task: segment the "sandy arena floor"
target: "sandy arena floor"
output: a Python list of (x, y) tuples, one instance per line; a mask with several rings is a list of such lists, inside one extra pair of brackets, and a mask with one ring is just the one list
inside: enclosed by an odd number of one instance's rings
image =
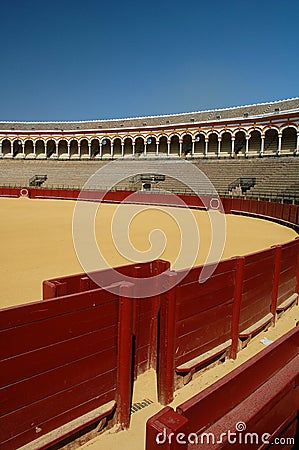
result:
[[(225, 236), (225, 243), (222, 259), (263, 249), (275, 244), (290, 241), (296, 237), (296, 233), (292, 230), (271, 222), (232, 215), (223, 216), (217, 212), (211, 212), (211, 219), (205, 211), (187, 211), (183, 209), (163, 207), (148, 207), (140, 205), (129, 205), (101, 204), (95, 222), (96, 243), (108, 265), (115, 266), (130, 263), (134, 261), (148, 261), (158, 257), (171, 261), (173, 269), (179, 269), (190, 266), (190, 261), (194, 261), (194, 265), (203, 264), (206, 260), (211, 243), (211, 236), (213, 230), (213, 243), (217, 245), (221, 240), (221, 236)], [(75, 201), (45, 200), (22, 198), (14, 199), (0, 198), (0, 246), (1, 250), (0, 267), (0, 280), (1, 286), (0, 307), (5, 307), (41, 299), (41, 285), (43, 280), (84, 271), (78, 260), (72, 237), (72, 223)], [(80, 224), (80, 238), (88, 249), (89, 241), (88, 225), (82, 218)], [(95, 204), (86, 202), (83, 213), (94, 213)], [(98, 269), (106, 266), (104, 260), (95, 262), (91, 268)], [(216, 248), (216, 253), (221, 253), (222, 248)], [(153, 231), (158, 229), (163, 232)], [(211, 221), (214, 225), (212, 230)]]

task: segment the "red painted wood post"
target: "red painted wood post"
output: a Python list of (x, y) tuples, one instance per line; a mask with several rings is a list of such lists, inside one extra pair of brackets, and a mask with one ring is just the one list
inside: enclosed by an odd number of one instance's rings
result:
[(232, 327), (231, 334), (232, 342), (230, 352), (230, 358), (236, 359), (238, 349), (239, 331), (240, 311), (242, 294), (244, 273), (244, 269), (245, 257), (238, 257), (236, 260), (236, 274), (234, 294), (234, 301), (232, 319)]
[(281, 261), (282, 248), (281, 244), (276, 246), (275, 263), (274, 275), (273, 284), (272, 295), (271, 312), (273, 315), (272, 322), (273, 326), (275, 325), (276, 321), (276, 313), (278, 296), (279, 282), (280, 275)]
[(134, 288), (134, 292), (133, 307), (132, 332), (135, 338), (135, 344), (134, 367), (134, 380), (136, 380), (138, 375), (139, 351), (139, 347), (140, 333), (139, 329), (140, 325), (140, 309), (141, 305), (140, 304), (143, 300), (140, 296), (142, 289), (142, 266), (137, 265), (132, 268), (131, 277), (132, 275), (136, 279)]
[[(158, 357), (159, 361), (158, 380), (158, 401), (163, 405), (169, 404), (173, 399), (174, 390), (175, 354), (176, 324), (176, 287), (174, 286), (166, 292), (161, 294), (160, 322), (159, 353)], [(176, 284), (172, 277), (177, 277), (176, 272), (168, 272), (165, 276), (165, 284), (170, 287)]]
[(117, 375), (117, 389), (116, 400), (117, 406), (116, 419), (121, 429), (125, 429), (129, 427), (130, 421), (131, 398), (132, 394), (132, 348), (133, 314), (133, 301), (132, 297), (134, 284), (130, 283), (124, 283), (120, 286), (119, 295), (119, 307), (118, 330), (118, 352)]
[(185, 433), (188, 420), (182, 415), (177, 413), (170, 407), (166, 407), (147, 420), (146, 425), (146, 443), (145, 450), (157, 450), (161, 448), (164, 450), (188, 450), (187, 434)]
[[(299, 237), (296, 238), (297, 244), (297, 272), (296, 270), (297, 275), (296, 288), (296, 292), (298, 295), (296, 303), (297, 306), (299, 302)], [(299, 210), (298, 208), (298, 212), (299, 214)]]
[(157, 356), (158, 334), (158, 318), (160, 307), (160, 303), (159, 284), (161, 281), (162, 276), (158, 276), (170, 268), (170, 264), (168, 261), (158, 260), (153, 261), (153, 267), (151, 276), (153, 277), (153, 281), (155, 284), (155, 288), (154, 292), (158, 293), (152, 297), (151, 316), (150, 335), (149, 358), (149, 367), (156, 369), (157, 365)]
[[(152, 297), (151, 312), (150, 337), (149, 355), (148, 356), (149, 363), (149, 367), (156, 369), (157, 355), (158, 331), (158, 317), (160, 306), (160, 296), (158, 293)], [(160, 261), (154, 261), (151, 275), (153, 279), (153, 283), (155, 283), (155, 292), (158, 291), (158, 281), (157, 279), (160, 273)]]

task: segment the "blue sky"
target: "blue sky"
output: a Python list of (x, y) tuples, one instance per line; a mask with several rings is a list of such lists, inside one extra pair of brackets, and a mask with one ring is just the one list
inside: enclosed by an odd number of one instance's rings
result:
[(185, 112), (255, 103), (298, 96), (299, 66), (298, 50), (299, 36), (299, 1), (295, 0), (283, 2), (275, 0), (239, 0), (213, 1), (191, 0), (187, 2), (172, 0), (133, 1), (61, 0), (44, 1), (38, 0), (0, 0), (0, 31), (1, 46), (0, 85), (0, 120), (20, 120), (31, 121), (100, 119)]

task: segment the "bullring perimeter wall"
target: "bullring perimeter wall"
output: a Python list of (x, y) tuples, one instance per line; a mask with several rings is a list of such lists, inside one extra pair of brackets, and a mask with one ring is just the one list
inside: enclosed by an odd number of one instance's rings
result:
[[(119, 203), (121, 202), (161, 204), (179, 206), (187, 206), (202, 209), (206, 209), (209, 202), (214, 197), (205, 195), (199, 196), (176, 194), (177, 195), (138, 192), (123, 190), (105, 192), (95, 191), (81, 191), (77, 189), (66, 189), (18, 188), (0, 187), (0, 196), (6, 197), (17, 198), (21, 196), (27, 196), (31, 198), (40, 198), (65, 199), (74, 200), (78, 198), (87, 200)], [(259, 217), (275, 221), (299, 231), (299, 205), (276, 202), (272, 202), (261, 200), (254, 200), (243, 198), (235, 198), (223, 197), (219, 209), (221, 212), (248, 215), (255, 217)]]
[[(129, 426), (133, 378), (150, 367), (156, 368), (159, 400), (164, 406), (172, 401), (174, 391), (180, 384), (182, 379), (221, 355), (235, 357), (242, 344), (267, 324), (274, 323), (279, 313), (298, 300), (298, 257), (299, 239), (289, 243), (242, 257), (221, 261), (211, 277), (199, 286), (198, 280), (202, 267), (195, 267), (185, 273), (170, 271), (168, 262), (159, 261), (117, 268), (120, 274), (133, 276), (136, 280), (135, 284), (119, 283), (117, 294), (109, 292), (111, 277), (109, 271), (101, 271), (102, 285), (99, 289), (85, 273), (44, 282), (44, 301), (0, 310), (1, 358), (0, 448), (45, 448), (88, 425), (108, 416), (124, 428)], [(237, 199), (223, 199), (223, 211), (244, 211), (247, 205), (250, 214), (278, 213), (278, 220), (286, 224), (292, 216), (298, 222), (298, 206), (284, 210), (284, 205), (271, 207), (263, 202), (259, 204)], [(163, 283), (167, 283), (170, 278), (182, 275), (181, 281), (174, 287), (164, 293), (145, 299), (135, 298), (134, 293), (143, 286), (138, 286), (138, 280), (159, 274), (164, 273)], [(16, 196), (25, 195), (34, 198), (77, 198), (80, 191), (46, 190), (42, 189), (10, 190), (6, 188), (0, 195)], [(175, 204), (175, 196), (139, 193), (141, 203)], [(129, 191), (106, 193), (104, 201), (122, 202), (131, 195)], [(205, 203), (195, 197), (181, 195), (194, 207), (204, 208)], [(102, 194), (98, 192), (88, 192), (88, 200), (99, 199)], [(285, 364), (277, 352), (277, 364), (282, 368)], [(269, 382), (274, 373), (269, 373)]]

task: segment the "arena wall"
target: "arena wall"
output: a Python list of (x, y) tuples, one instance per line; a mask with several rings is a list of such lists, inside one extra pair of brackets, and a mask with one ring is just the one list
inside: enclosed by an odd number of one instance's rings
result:
[(17, 159), (73, 159), (77, 160), (152, 157), (169, 158), (173, 157), (206, 158), (295, 155), (299, 155), (299, 97), (287, 100), (216, 110), (194, 112), (179, 114), (135, 118), (70, 122), (0, 122), (0, 158)]

